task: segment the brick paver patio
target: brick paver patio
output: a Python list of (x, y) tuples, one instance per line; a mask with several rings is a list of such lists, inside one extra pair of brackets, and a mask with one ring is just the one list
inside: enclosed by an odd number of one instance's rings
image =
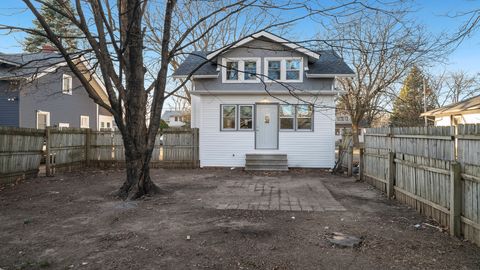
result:
[(254, 176), (253, 179), (243, 180), (228, 180), (217, 188), (213, 193), (208, 196), (206, 203), (218, 209), (240, 209), (263, 210), (313, 211), (345, 211), (345, 208), (337, 201), (332, 196), (322, 182), (321, 178), (310, 178), (283, 176), (281, 178), (271, 177)]

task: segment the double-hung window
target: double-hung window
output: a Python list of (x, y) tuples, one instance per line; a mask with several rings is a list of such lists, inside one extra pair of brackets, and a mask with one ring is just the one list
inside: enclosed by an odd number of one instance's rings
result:
[(267, 78), (266, 79), (271, 81), (296, 82), (303, 82), (303, 62), (302, 58), (289, 57), (283, 58), (274, 57), (270, 58), (266, 57), (265, 60), (265, 70), (264, 72)]
[(81, 115), (80, 118), (80, 128), (89, 128), (89, 116)]
[(222, 83), (255, 83), (260, 81), (260, 58), (222, 58)]
[(236, 105), (222, 105), (222, 130), (235, 130), (236, 128)]
[(221, 105), (221, 130), (228, 131), (233, 130), (253, 130), (254, 105)]
[(63, 74), (62, 81), (62, 92), (63, 94), (67, 94), (72, 95), (72, 76), (65, 74)]
[(226, 64), (226, 80), (229, 81), (237, 81), (239, 78), (238, 74), (239, 70), (239, 62), (237, 61), (227, 61)]
[(311, 105), (304, 104), (296, 105), (284, 105), (279, 105), (280, 130), (286, 131), (290, 130), (295, 131), (293, 130), (300, 131), (309, 131), (313, 130), (313, 109)]
[(253, 105), (239, 105), (239, 129), (244, 130), (252, 130), (253, 128)]
[(267, 75), (269, 80), (281, 80), (281, 61), (277, 60), (269, 60), (268, 62), (267, 60), (268, 66), (268, 75)]
[(281, 130), (294, 130), (295, 110), (295, 109), (294, 105), (280, 105), (279, 109), (280, 127)]
[(293, 80), (295, 81), (300, 80), (301, 64), (301, 60), (299, 59), (289, 59), (291, 60), (286, 60), (286, 79), (287, 81), (291, 81)]
[(312, 118), (313, 114), (312, 111), (312, 106), (304, 104), (305, 105), (298, 105), (296, 106), (297, 130), (312, 130)]

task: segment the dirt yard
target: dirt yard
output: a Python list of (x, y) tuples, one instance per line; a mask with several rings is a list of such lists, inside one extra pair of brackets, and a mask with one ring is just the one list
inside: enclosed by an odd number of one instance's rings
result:
[[(203, 169), (193, 170), (159, 170), (152, 171), (155, 182), (165, 191), (161, 195), (134, 202), (124, 202), (111, 197), (110, 193), (121, 185), (124, 178), (122, 171), (86, 171), (47, 178), (43, 177), (0, 188), (0, 269), (7, 269), (408, 269), (480, 269), (480, 249), (469, 243), (449, 237), (446, 233), (423, 223), (433, 224), (410, 209), (397, 203), (388, 201), (378, 192), (365, 183), (356, 183), (353, 179), (334, 176), (322, 171), (293, 170), (286, 173), (249, 173), (238, 170)], [(359, 237), (363, 240), (360, 246), (353, 248), (341, 248), (330, 243), (327, 238), (335, 231)]]

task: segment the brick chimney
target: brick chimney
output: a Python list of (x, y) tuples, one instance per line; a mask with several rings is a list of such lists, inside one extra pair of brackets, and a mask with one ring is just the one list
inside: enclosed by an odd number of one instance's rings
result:
[(53, 46), (49, 44), (44, 44), (42, 47), (42, 52), (47, 53), (52, 53), (58, 51), (56, 50), (58, 49)]

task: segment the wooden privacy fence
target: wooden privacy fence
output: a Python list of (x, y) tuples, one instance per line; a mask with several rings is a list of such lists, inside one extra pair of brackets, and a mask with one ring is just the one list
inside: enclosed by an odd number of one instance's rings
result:
[(480, 245), (480, 125), (464, 125), (456, 127), (377, 128), (367, 129), (365, 136), (365, 147), (361, 153), (361, 160), (360, 177), (386, 193), (389, 198), (394, 198), (413, 207), (418, 211), (448, 228), (452, 235), (461, 236)]
[[(0, 182), (8, 181), (37, 175), (43, 153), (45, 157), (46, 174), (51, 175), (58, 171), (71, 170), (88, 166), (125, 166), (125, 159), (123, 141), (121, 133), (112, 131), (102, 131), (98, 132), (87, 129), (66, 128), (58, 129), (48, 128), (44, 130), (4, 127), (0, 127)], [(199, 166), (199, 137), (198, 129), (182, 128), (164, 129), (157, 135), (151, 163), (151, 167), (188, 168), (194, 168)]]
[(35, 177), (38, 173), (42, 155), (42, 148), (44, 144), (44, 132), (36, 129), (18, 128), (13, 129), (5, 127), (0, 127), (0, 183), (4, 183), (14, 181), (19, 178)]

